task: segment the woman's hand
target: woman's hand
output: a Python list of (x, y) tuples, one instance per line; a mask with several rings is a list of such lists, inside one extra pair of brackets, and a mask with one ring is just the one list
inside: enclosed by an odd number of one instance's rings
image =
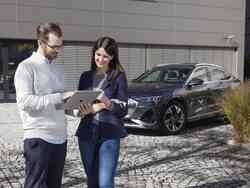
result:
[(104, 103), (100, 102), (101, 103), (97, 103), (93, 104), (89, 103), (81, 104), (79, 108), (80, 116), (83, 117), (88, 114), (93, 113), (99, 112), (100, 111), (104, 109), (106, 109), (106, 105)]
[(96, 103), (92, 105), (93, 111), (95, 113), (100, 111), (104, 109), (106, 109), (106, 105), (104, 103), (100, 102), (101, 103)]
[(81, 116), (85, 116), (86, 115), (94, 112), (94, 110), (91, 103), (84, 103), (86, 104), (81, 104), (79, 108), (80, 114)]
[(111, 103), (110, 99), (106, 96), (104, 95), (100, 95), (102, 96), (98, 97), (98, 100), (100, 100), (102, 104), (103, 103), (105, 105), (105, 109), (109, 109), (111, 107)]

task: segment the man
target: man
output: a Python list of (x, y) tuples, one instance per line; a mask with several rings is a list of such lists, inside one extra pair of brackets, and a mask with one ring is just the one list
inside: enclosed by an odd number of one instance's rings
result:
[(25, 174), (26, 174), (24, 186), (26, 188), (58, 188), (61, 186), (62, 176), (66, 153), (67, 135), (66, 120), (64, 110), (61, 108), (63, 99), (66, 98), (72, 94), (72, 92), (68, 92), (64, 93), (63, 73), (58, 70), (58, 68), (53, 61), (56, 59), (59, 52), (63, 46), (63, 36), (62, 31), (59, 25), (54, 23), (46, 23), (38, 26), (37, 29), (38, 49), (28, 58), (19, 64), (15, 74), (15, 83), (18, 107), (23, 124), (24, 132), (24, 146), (25, 168)]

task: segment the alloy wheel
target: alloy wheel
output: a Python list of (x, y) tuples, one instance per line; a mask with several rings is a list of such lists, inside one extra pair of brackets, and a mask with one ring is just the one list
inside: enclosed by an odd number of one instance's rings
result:
[(179, 132), (184, 128), (186, 120), (184, 109), (182, 105), (176, 102), (172, 102), (174, 103), (169, 104), (166, 109), (164, 114), (163, 121), (163, 125), (162, 125), (165, 130), (170, 133), (175, 134)]

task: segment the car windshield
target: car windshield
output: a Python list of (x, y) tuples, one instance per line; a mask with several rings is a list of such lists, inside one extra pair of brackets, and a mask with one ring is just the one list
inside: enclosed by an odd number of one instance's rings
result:
[(168, 67), (170, 68), (163, 67), (165, 68), (158, 67), (160, 68), (155, 68), (149, 71), (147, 71), (134, 80), (134, 82), (146, 83), (155, 82), (181, 82), (186, 81), (192, 70), (191, 68), (183, 67)]

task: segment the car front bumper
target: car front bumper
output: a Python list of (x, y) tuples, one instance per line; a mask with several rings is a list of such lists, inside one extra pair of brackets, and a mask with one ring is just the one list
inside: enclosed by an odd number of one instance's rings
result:
[(154, 103), (138, 103), (135, 105), (128, 105), (128, 113), (125, 117), (124, 119), (124, 123), (125, 127), (139, 128), (146, 129), (158, 129), (157, 113), (156, 112)]

